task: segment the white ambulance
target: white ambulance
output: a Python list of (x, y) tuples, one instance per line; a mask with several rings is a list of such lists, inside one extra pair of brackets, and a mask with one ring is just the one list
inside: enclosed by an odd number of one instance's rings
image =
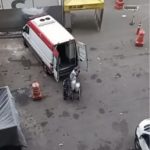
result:
[(58, 23), (55, 19), (48, 15), (40, 17), (36, 18), (35, 18), (27, 22), (27, 23), (23, 28), (22, 34), (24, 39), (24, 44), (27, 46), (31, 46), (32, 48), (36, 53), (39, 57), (42, 62), (44, 68), (48, 73), (53, 74), (57, 82), (58, 80), (59, 82), (60, 77), (70, 74), (70, 73), (75, 67), (80, 66), (78, 67), (85, 69), (83, 70), (87, 70), (88, 65), (87, 62), (88, 61), (87, 56), (87, 51), (85, 43), (77, 42), (75, 39), (62, 25)]

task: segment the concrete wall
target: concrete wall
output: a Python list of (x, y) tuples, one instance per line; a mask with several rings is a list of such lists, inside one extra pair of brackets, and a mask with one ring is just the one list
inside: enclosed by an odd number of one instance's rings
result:
[(4, 32), (17, 31), (21, 30), (23, 26), (26, 22), (32, 16), (38, 15), (49, 14), (52, 16), (62, 24), (63, 24), (62, 18), (62, 7), (60, 6), (48, 6), (50, 7), (36, 8), (27, 8), (11, 9), (1, 9), (0, 12), (0, 32)]
[(28, 8), (39, 7), (54, 6), (58, 6), (60, 0), (0, 0), (0, 9), (5, 9), (20, 8)]

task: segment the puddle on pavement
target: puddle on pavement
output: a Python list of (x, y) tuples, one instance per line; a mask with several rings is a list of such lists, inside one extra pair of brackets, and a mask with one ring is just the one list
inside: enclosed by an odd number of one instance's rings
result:
[(105, 112), (106, 111), (102, 108), (100, 108), (99, 111), (100, 114), (104, 114)]
[(99, 76), (97, 74), (93, 74), (91, 77), (92, 80), (94, 80)]
[(102, 83), (102, 81), (99, 77), (96, 81), (98, 83)]
[(94, 47), (91, 47), (90, 50), (92, 51), (96, 51), (98, 49)]
[(73, 118), (77, 120), (78, 118), (79, 120), (80, 115), (76, 113), (74, 113), (73, 116)]
[(66, 111), (62, 111), (64, 112), (60, 115), (58, 116), (61, 117), (70, 117), (70, 114)]
[(53, 112), (48, 109), (45, 110), (45, 111), (47, 118), (49, 118), (53, 116), (55, 114)]
[(21, 88), (19, 89), (18, 89), (11, 91), (13, 96), (14, 96), (15, 100), (15, 102), (19, 104), (19, 106), (24, 106), (28, 105), (31, 100), (32, 99), (28, 96), (30, 96), (30, 92), (28, 88)]
[(114, 49), (117, 50), (121, 47), (115, 46)]
[(76, 108), (76, 110), (83, 110), (87, 108), (86, 106), (81, 106), (83, 107), (79, 106), (81, 107)]
[(49, 123), (46, 121), (44, 121), (40, 123), (42, 127), (44, 127)]

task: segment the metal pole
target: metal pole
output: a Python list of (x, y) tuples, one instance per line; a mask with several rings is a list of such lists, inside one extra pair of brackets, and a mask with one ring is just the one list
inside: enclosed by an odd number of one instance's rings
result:
[(3, 1), (1, 0), (2, 9), (4, 9), (3, 5)]
[(132, 25), (136, 24), (135, 23), (134, 19), (135, 17), (133, 14), (131, 22), (128, 24)]
[(34, 9), (34, 0), (32, 0), (32, 3)]
[(64, 11), (64, 0), (61, 0), (62, 12), (62, 22), (64, 27), (65, 25), (65, 21), (64, 16), (65, 18)]
[(100, 16), (100, 29), (101, 31), (101, 27), (103, 19), (104, 7), (101, 11)]

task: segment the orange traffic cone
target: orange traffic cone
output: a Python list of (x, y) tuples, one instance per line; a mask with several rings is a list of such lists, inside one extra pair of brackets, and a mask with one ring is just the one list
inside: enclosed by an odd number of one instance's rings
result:
[(140, 30), (142, 26), (141, 21), (138, 25), (137, 32), (136, 30), (136, 35), (138, 35)]
[(32, 98), (35, 100), (41, 100), (42, 99), (42, 95), (40, 89), (40, 84), (36, 81), (32, 83)]
[(140, 29), (135, 42), (135, 46), (142, 47), (144, 44), (144, 39), (145, 31), (142, 29)]
[(124, 2), (122, 1), (124, 0), (116, 0), (115, 3), (115, 7), (114, 5), (115, 9), (119, 9), (117, 10), (122, 9), (123, 9)]

